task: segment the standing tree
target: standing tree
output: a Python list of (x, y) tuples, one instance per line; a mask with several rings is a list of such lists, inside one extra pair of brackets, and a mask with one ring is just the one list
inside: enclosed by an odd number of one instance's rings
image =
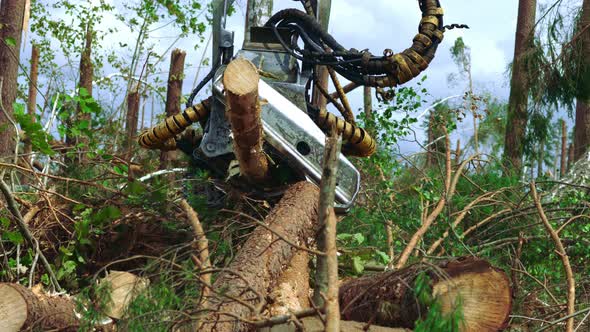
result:
[(579, 25), (579, 38), (578, 40), (581, 63), (580, 64), (580, 74), (579, 90), (577, 94), (576, 116), (574, 134), (574, 148), (575, 146), (574, 156), (575, 160), (579, 160), (589, 149), (590, 143), (590, 0), (584, 0)]
[(13, 155), (16, 142), (14, 140), (15, 129), (12, 123), (13, 105), (16, 99), (17, 89), (17, 80), (19, 57), (19, 53), (21, 42), (22, 29), (25, 6), (25, 0), (1, 0), (0, 5), (0, 94), (1, 111), (0, 112), (0, 158), (3, 159)]
[[(473, 119), (473, 130), (474, 132), (472, 140), (474, 148), (475, 154), (479, 154), (479, 136), (478, 119), (480, 116), (478, 113), (478, 97), (475, 96), (474, 91), (472, 74), (471, 51), (470, 47), (465, 44), (462, 37), (458, 37), (453, 46), (450, 50), (452, 59), (458, 67), (460, 77), (467, 80), (468, 85), (467, 90), (463, 98), (464, 102), (463, 106), (465, 110), (471, 112)], [(460, 78), (451, 73), (448, 78), (450, 82), (455, 82)]]
[(507, 169), (511, 169), (514, 174), (520, 174), (522, 167), (522, 159), (528, 114), (528, 108), (529, 80), (527, 72), (526, 59), (527, 51), (531, 50), (533, 43), (535, 18), (536, 16), (536, 0), (520, 0), (519, 3), (517, 27), (516, 28), (514, 57), (512, 67), (511, 87), (509, 100), (508, 115), (505, 137), (504, 150), (504, 158)]

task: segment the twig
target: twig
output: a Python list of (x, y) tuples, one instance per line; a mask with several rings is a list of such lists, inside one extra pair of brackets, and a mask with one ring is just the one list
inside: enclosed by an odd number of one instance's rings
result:
[(590, 311), (590, 307), (583, 309), (568, 315), (556, 320), (549, 323), (549, 325), (539, 329), (534, 332), (541, 332), (548, 329), (553, 326), (561, 322), (582, 314), (589, 313)]
[(0, 191), (2, 191), (8, 205), (9, 210), (14, 217), (18, 228), (21, 234), (32, 248), (38, 253), (41, 260), (45, 268), (56, 291), (61, 291), (58, 281), (49, 263), (44, 255), (39, 248), (37, 239), (33, 237), (17, 207), (14, 198), (7, 185), (1, 177), (0, 179)]
[[(546, 229), (549, 233), (557, 249), (557, 251), (562, 261), (566, 276), (568, 288), (567, 293), (567, 311), (568, 315), (573, 315), (575, 308), (575, 282), (572, 269), (569, 260), (569, 258), (558, 234), (551, 225), (544, 211), (538, 196), (535, 183), (533, 180), (530, 184), (531, 193), (539, 215)], [(573, 332), (574, 326), (574, 317), (572, 316), (567, 319), (566, 327), (566, 331)]]

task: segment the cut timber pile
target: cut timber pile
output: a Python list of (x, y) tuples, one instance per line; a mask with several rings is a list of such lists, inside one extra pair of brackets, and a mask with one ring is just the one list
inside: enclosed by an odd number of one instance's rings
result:
[(487, 261), (475, 258), (464, 258), (442, 264), (436, 268), (423, 264), (416, 264), (400, 270), (380, 273), (348, 281), (340, 286), (339, 300), (343, 319), (365, 322), (383, 326), (413, 328), (416, 321), (427, 309), (419, 307), (413, 289), (416, 277), (422, 272), (427, 272), (432, 281), (433, 295), (441, 301), (443, 313), (449, 313), (453, 311), (458, 300), (460, 301), (464, 319), (463, 331), (497, 331), (506, 327), (512, 304), (511, 290), (509, 280), (504, 272), (491, 266)]

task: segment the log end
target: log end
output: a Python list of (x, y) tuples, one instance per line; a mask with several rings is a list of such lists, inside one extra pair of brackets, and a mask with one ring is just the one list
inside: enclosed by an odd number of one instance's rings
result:
[(238, 96), (244, 96), (256, 92), (258, 87), (259, 77), (257, 68), (249, 61), (243, 58), (237, 58), (228, 65), (225, 71), (223, 81), (226, 91)]
[(127, 272), (115, 271), (111, 271), (108, 276), (101, 280), (101, 284), (108, 283), (111, 293), (111, 301), (106, 305), (105, 314), (111, 318), (120, 319), (124, 316), (126, 309), (139, 293), (145, 290), (149, 284), (149, 280)]
[(24, 295), (11, 284), (0, 284), (0, 322), (2, 327), (2, 331), (11, 332), (18, 332), (23, 328), (27, 320), (29, 309), (28, 311), (27, 301)]
[(451, 313), (460, 301), (464, 319), (463, 331), (497, 331), (506, 328), (512, 306), (512, 293), (509, 280), (504, 272), (491, 266), (487, 261), (471, 258), (450, 262), (444, 270), (448, 274), (448, 278), (441, 278), (433, 285), (433, 293), (441, 302), (443, 312)]

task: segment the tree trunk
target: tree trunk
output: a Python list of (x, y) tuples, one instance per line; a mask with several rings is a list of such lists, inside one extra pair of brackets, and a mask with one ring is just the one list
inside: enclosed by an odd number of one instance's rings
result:
[[(301, 182), (292, 186), (265, 220), (263, 226), (258, 226), (249, 237), (225, 272), (220, 273), (212, 287), (213, 290), (223, 290), (223, 294), (239, 299), (252, 306), (255, 311), (270, 289), (276, 285), (277, 280), (296, 252), (292, 245), (284, 241), (283, 238), (299, 246), (306, 246), (309, 240), (314, 238), (319, 229), (319, 224), (317, 220), (317, 209), (319, 197), (319, 191), (315, 185), (305, 182)], [(199, 331), (213, 331), (222, 332), (245, 331), (250, 330), (250, 326), (222, 313), (223, 312), (247, 318), (259, 314), (244, 305), (220, 295), (220, 298), (209, 301), (209, 308), (216, 308), (209, 315), (202, 320), (203, 325)]]
[(457, 139), (457, 140), (455, 152), (455, 165), (459, 165), (461, 161), (461, 149), (460, 138)]
[(582, 63), (583, 81), (584, 86), (577, 99), (575, 124), (574, 133), (574, 161), (577, 161), (584, 156), (590, 145), (590, 86), (590, 78), (590, 46), (590, 0), (584, 0), (583, 3), (580, 24), (581, 29), (585, 29), (580, 39), (581, 44), (583, 64)]
[(364, 87), (364, 92), (363, 96), (364, 100), (364, 108), (365, 116), (367, 120), (372, 119), (373, 108), (372, 105), (372, 89), (369, 85)]
[(226, 91), (229, 119), (234, 137), (234, 151), (240, 167), (240, 172), (245, 178), (254, 183), (262, 183), (269, 179), (267, 159), (262, 147), (263, 131), (262, 133), (261, 111), (258, 92), (259, 75), (255, 66), (246, 59), (238, 58), (230, 63), (225, 71), (223, 80)]
[(366, 322), (382, 326), (412, 328), (421, 315), (427, 309), (420, 306), (413, 291), (416, 278), (420, 273), (425, 272), (430, 276), (433, 295), (441, 304), (442, 312), (447, 314), (454, 311), (457, 300), (461, 301), (464, 324), (462, 331), (497, 331), (507, 326), (512, 304), (510, 281), (504, 272), (491, 266), (488, 262), (475, 258), (464, 258), (454, 261), (441, 264), (434, 270), (431, 265), (417, 264), (399, 270), (380, 273), (348, 281), (340, 286), (340, 303), (343, 319)]
[(430, 168), (434, 165), (435, 155), (434, 156), (435, 151), (434, 144), (434, 113), (432, 110), (430, 113), (428, 124), (427, 134), (426, 161), (426, 168)]
[(560, 171), (560, 178), (563, 178), (565, 175), (568, 167), (567, 166), (567, 146), (568, 148), (567, 141), (567, 126), (566, 122), (562, 118), (561, 122), (562, 126), (561, 133), (561, 150)]
[[(85, 45), (81, 57), (79, 71), (80, 75), (79, 88), (80, 90), (85, 89), (89, 96), (92, 97), (93, 89), (92, 83), (93, 81), (93, 65), (91, 57), (92, 51), (93, 31), (90, 23), (88, 23), (85, 35)], [(76, 123), (83, 121), (88, 121), (88, 129), (91, 129), (91, 122), (92, 118), (90, 113), (84, 113), (80, 104), (77, 107), (73, 122)], [(66, 137), (66, 143), (70, 146), (74, 146), (80, 143), (88, 143), (88, 138), (82, 135), (77, 138), (73, 137), (71, 135)], [(76, 157), (73, 161), (73, 164), (84, 163), (86, 159), (86, 152), (78, 152)], [(79, 92), (79, 96), (83, 94)]]
[(504, 149), (504, 161), (507, 169), (514, 175), (520, 175), (522, 170), (522, 159), (528, 115), (528, 100), (529, 84), (527, 75), (526, 62), (525, 58), (527, 53), (533, 45), (534, 28), (536, 13), (536, 0), (519, 0), (518, 18), (516, 30), (514, 57), (512, 67), (511, 89), (509, 98), (508, 115), (505, 138)]
[(543, 170), (545, 154), (545, 141), (541, 139), (541, 142), (539, 142), (537, 166), (537, 177), (539, 177), (543, 176)]
[[(37, 90), (38, 76), (39, 51), (36, 45), (32, 45), (31, 62), (28, 92), (27, 107), (27, 111), (30, 118), (32, 122), (36, 121), (35, 115), (36, 111)], [(24, 141), (24, 148), (23, 152), (25, 163), (28, 167), (31, 161), (32, 147), (31, 141), (28, 136)]]
[(61, 331), (77, 331), (78, 321), (75, 315), (75, 303), (69, 297), (51, 296), (38, 296), (29, 289), (19, 284), (5, 283), (0, 283), (0, 326), (2, 326), (2, 331), (13, 332), (29, 329), (33, 331), (38, 330), (44, 331), (57, 329)]
[(571, 168), (574, 162), (574, 144), (572, 143), (571, 142), (568, 149), (568, 153), (567, 170), (569, 171)]
[(302, 250), (297, 250), (293, 256), (288, 266), (281, 275), (276, 284), (273, 290), (269, 295), (271, 305), (268, 310), (269, 316), (287, 315), (291, 312), (296, 312), (310, 307), (309, 295), (310, 291), (309, 280), (310, 276), (308, 264), (309, 264), (309, 252)]
[[(185, 52), (179, 49), (172, 50), (170, 69), (169, 73), (166, 104), (165, 108), (167, 117), (180, 113), (183, 80), (184, 76), (184, 66), (186, 54)], [(160, 169), (164, 169), (168, 168), (170, 161), (176, 159), (176, 151), (162, 151), (160, 155)]]
[(138, 89), (131, 90), (127, 98), (126, 130), (126, 138), (125, 143), (127, 147), (127, 154), (126, 158), (129, 162), (131, 160), (133, 147), (135, 143), (135, 137), (137, 132), (138, 120), (140, 97)]
[[(13, 156), (16, 144), (15, 139), (15, 129), (9, 119), (13, 113), (13, 104), (16, 100), (17, 88), (17, 78), (23, 19), (24, 15), (25, 4), (25, 0), (2, 0), (0, 3), (0, 23), (2, 27), (0, 30), (0, 83), (1, 87), (0, 92), (0, 106), (5, 110), (0, 112), (0, 160), (8, 161), (6, 160)], [(8, 41), (14, 41), (13, 45)]]

